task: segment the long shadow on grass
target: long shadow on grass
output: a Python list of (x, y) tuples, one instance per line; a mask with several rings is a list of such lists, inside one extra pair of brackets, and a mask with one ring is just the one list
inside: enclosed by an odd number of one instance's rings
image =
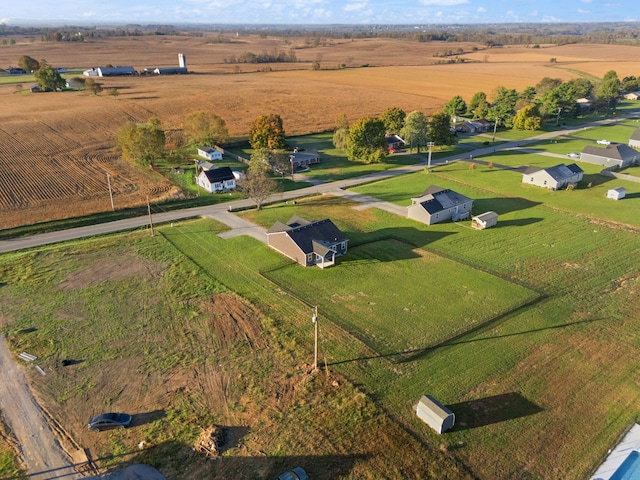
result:
[[(147, 466), (152, 466), (169, 479), (175, 478), (176, 472), (186, 475), (190, 472), (197, 472), (197, 478), (264, 478), (275, 479), (279, 475), (296, 467), (302, 467), (312, 479), (323, 480), (349, 477), (356, 463), (370, 458), (369, 454), (337, 455), (264, 456), (227, 455), (216, 458), (215, 462), (208, 461), (209, 457), (192, 453), (192, 446), (173, 441), (168, 441), (149, 448), (124, 453), (119, 455), (97, 459), (93, 462), (99, 465), (104, 461), (110, 462), (113, 466), (108, 473), (108, 478), (118, 479), (131, 478), (147, 478), (155, 480), (163, 477), (151, 476), (154, 472)], [(54, 471), (33, 473), (34, 478), (54, 478), (50, 476), (40, 477), (46, 473), (54, 473)], [(149, 476), (142, 477), (134, 476), (136, 468), (145, 471)], [(16, 480), (24, 477), (9, 477)], [(132, 465), (141, 465), (141, 467), (132, 467)]]
[(148, 412), (135, 414), (132, 415), (132, 419), (131, 426), (133, 427), (151, 423), (157, 420), (164, 418), (166, 414), (164, 409), (161, 409)]
[(517, 392), (511, 392), (473, 400), (446, 406), (456, 415), (456, 422), (454, 428), (450, 431), (458, 431), (481, 427), (539, 413), (543, 411), (541, 407), (530, 401)]
[(389, 353), (384, 353), (329, 363), (328, 365), (333, 365), (380, 358), (385, 358), (394, 363), (405, 363), (414, 361), (425, 357), (440, 348), (450, 346), (487, 340), (491, 340), (532, 333), (551, 329), (562, 328), (581, 323), (591, 322), (596, 320), (589, 320), (531, 330), (509, 334), (479, 338), (464, 339), (466, 337), (471, 336), (494, 327), (505, 321), (513, 315), (525, 310), (539, 303), (548, 297), (544, 295), (540, 295), (535, 298), (474, 327), (459, 334), (434, 345), (422, 348)]
[(495, 211), (498, 215), (532, 208), (541, 204), (541, 202), (535, 202), (521, 197), (511, 198), (486, 198), (474, 200), (474, 211), (480, 212), (491, 211)]

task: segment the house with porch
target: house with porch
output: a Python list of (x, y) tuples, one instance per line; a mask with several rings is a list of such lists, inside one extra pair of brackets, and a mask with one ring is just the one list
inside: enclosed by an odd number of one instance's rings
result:
[(412, 203), (408, 208), (407, 213), (408, 218), (430, 225), (448, 220), (459, 221), (469, 217), (472, 209), (473, 200), (463, 195), (451, 190), (432, 185), (420, 196), (411, 199)]
[(627, 167), (640, 162), (640, 153), (628, 145), (616, 143), (611, 143), (603, 148), (590, 145), (585, 147), (581, 153), (580, 160), (586, 162), (607, 167), (616, 167), (620, 169)]
[(227, 167), (216, 168), (209, 170), (202, 170), (197, 177), (197, 184), (208, 192), (211, 193), (233, 190), (236, 188), (236, 181), (231, 168), (227, 166)]
[(569, 165), (561, 164), (549, 168), (531, 167), (527, 168), (522, 174), (522, 183), (533, 185), (553, 190), (557, 190), (565, 188), (571, 185), (575, 185), (583, 179), (584, 171), (574, 163)]
[(310, 221), (295, 215), (287, 223), (277, 222), (267, 231), (268, 246), (304, 266), (317, 266), (321, 268), (326, 268), (332, 266), (336, 263), (336, 257), (346, 254), (348, 241), (346, 237), (330, 219)]

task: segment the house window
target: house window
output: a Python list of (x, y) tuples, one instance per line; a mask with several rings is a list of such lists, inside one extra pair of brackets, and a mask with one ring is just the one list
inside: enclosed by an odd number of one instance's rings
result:
[(545, 179), (544, 184), (545, 185), (547, 185), (547, 181)]

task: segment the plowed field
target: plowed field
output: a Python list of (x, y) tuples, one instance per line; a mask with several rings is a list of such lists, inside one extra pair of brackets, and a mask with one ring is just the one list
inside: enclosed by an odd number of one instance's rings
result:
[[(0, 67), (16, 66), (21, 55), (46, 60), (54, 66), (83, 69), (107, 65), (130, 65), (139, 70), (150, 67), (176, 66), (178, 53), (185, 53), (191, 75), (139, 77), (116, 77), (100, 79), (105, 89), (117, 87), (117, 98), (103, 93), (97, 97), (84, 92), (27, 93), (32, 80), (24, 77), (0, 86), (0, 228), (103, 211), (111, 208), (106, 175), (110, 175), (116, 209), (164, 199), (178, 192), (177, 187), (150, 170), (136, 169), (122, 160), (115, 149), (114, 137), (118, 127), (128, 120), (145, 121), (153, 116), (160, 119), (165, 130), (179, 130), (185, 117), (194, 110), (209, 110), (224, 118), (233, 137), (245, 137), (255, 117), (273, 112), (282, 116), (287, 134), (294, 135), (332, 129), (338, 114), (346, 113), (350, 120), (379, 113), (391, 106), (433, 114), (454, 95), (461, 95), (468, 101), (477, 90), (490, 94), (499, 86), (521, 90), (547, 76), (566, 80), (584, 74), (601, 76), (607, 70), (617, 70), (620, 77), (640, 72), (636, 47), (573, 45), (559, 47), (486, 49), (481, 45), (382, 39), (328, 40), (314, 47), (307, 39), (240, 36), (227, 38), (220, 44), (217, 32), (200, 36), (148, 36), (70, 43), (47, 43), (25, 39), (0, 50)], [(298, 62), (283, 64), (232, 64), (227, 61), (246, 52), (257, 53), (294, 51)], [(473, 63), (438, 65), (442, 53), (461, 49)], [(311, 62), (320, 61), (322, 71), (311, 71)]]

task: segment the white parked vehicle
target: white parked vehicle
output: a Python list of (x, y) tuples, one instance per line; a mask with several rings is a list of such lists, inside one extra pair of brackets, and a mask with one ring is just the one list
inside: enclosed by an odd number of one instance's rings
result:
[(605, 139), (601, 140), (597, 140), (596, 143), (604, 145), (609, 145), (611, 142), (607, 140), (603, 140)]

